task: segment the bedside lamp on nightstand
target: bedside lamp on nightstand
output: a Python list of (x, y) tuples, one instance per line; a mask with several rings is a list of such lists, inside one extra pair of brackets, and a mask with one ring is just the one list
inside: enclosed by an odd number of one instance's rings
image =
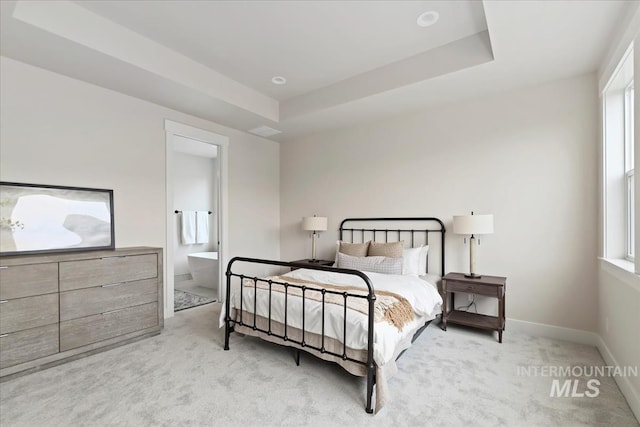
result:
[(306, 231), (312, 231), (312, 261), (315, 262), (316, 260), (316, 240), (319, 231), (327, 231), (327, 217), (318, 217), (314, 215), (313, 217), (304, 217), (302, 221), (302, 229)]
[(475, 215), (471, 211), (471, 215), (457, 216), (453, 216), (453, 233), (465, 235), (470, 235), (470, 273), (464, 276), (468, 278), (481, 278), (481, 275), (476, 274), (475, 269), (475, 252), (476, 240), (475, 235), (489, 234), (493, 234), (493, 215)]

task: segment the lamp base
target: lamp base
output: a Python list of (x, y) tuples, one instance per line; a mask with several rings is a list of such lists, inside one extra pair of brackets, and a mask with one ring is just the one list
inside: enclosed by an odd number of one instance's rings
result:
[(479, 279), (482, 278), (482, 275), (480, 275), (473, 273), (469, 273), (471, 274), (464, 274), (464, 277), (467, 278)]

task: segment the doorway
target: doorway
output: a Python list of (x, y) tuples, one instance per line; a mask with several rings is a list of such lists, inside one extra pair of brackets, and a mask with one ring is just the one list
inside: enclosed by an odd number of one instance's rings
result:
[(165, 124), (166, 138), (166, 197), (167, 218), (165, 256), (165, 317), (172, 317), (176, 311), (208, 303), (215, 299), (218, 303), (224, 299), (224, 268), (227, 257), (227, 161), (228, 137), (167, 120)]

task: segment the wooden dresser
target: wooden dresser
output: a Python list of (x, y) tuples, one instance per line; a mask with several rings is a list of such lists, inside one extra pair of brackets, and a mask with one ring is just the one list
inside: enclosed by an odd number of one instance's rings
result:
[(147, 336), (158, 334), (163, 326), (162, 249), (141, 247), (103, 251), (91, 251), (57, 254), (0, 257), (0, 381), (17, 375), (51, 366), (123, 344)]

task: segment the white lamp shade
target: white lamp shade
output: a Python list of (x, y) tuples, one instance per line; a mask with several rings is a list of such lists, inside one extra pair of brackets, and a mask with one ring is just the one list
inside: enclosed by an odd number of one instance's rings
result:
[(327, 231), (327, 217), (320, 217), (314, 216), (312, 217), (304, 217), (302, 221), (302, 229), (308, 231)]
[(493, 215), (487, 214), (489, 215), (473, 215), (453, 216), (453, 233), (457, 234), (472, 235), (493, 234)]

